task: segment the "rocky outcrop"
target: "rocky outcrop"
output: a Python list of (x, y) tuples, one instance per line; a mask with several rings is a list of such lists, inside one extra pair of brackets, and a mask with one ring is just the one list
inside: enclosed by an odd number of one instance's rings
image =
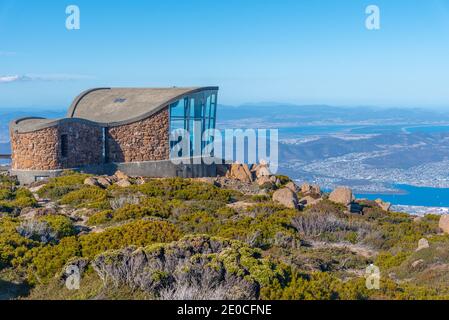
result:
[(116, 184), (118, 186), (122, 188), (130, 187), (133, 184), (127, 179), (121, 179), (123, 180), (119, 180)]
[(34, 219), (46, 216), (53, 215), (57, 215), (58, 211), (54, 208), (40, 207), (42, 208), (25, 208), (21, 210), (20, 214), (21, 218), (25, 220)]
[(377, 199), (376, 201), (375, 199), (376, 204), (383, 210), (389, 212), (391, 208), (391, 203), (387, 202), (385, 202), (381, 199)]
[(260, 188), (257, 184), (251, 183), (245, 183), (234, 179), (230, 179), (225, 177), (217, 177), (214, 182), (218, 187), (235, 190), (247, 195), (255, 195), (259, 193), (261, 189)]
[(293, 192), (295, 193), (299, 192), (299, 188), (298, 187), (295, 183), (291, 181), (291, 182), (288, 183), (284, 186), (289, 189)]
[(449, 234), (449, 215), (442, 215), (440, 218), (439, 223), (439, 227), (444, 233)]
[(101, 187), (106, 189), (107, 188), (113, 184), (113, 180), (108, 177), (98, 177), (97, 180), (97, 182)]
[(424, 249), (429, 248), (429, 243), (427, 239), (423, 238), (418, 241), (418, 249), (417, 247), (416, 251), (419, 251)]
[(115, 177), (108, 177), (101, 176), (97, 177), (89, 177), (84, 180), (84, 184), (90, 186), (98, 187), (106, 189), (107, 188), (112, 185), (114, 181)]
[(351, 204), (354, 200), (354, 197), (351, 189), (349, 188), (343, 187), (339, 187), (332, 192), (329, 197), (329, 200), (335, 203), (340, 204), (347, 206)]
[(89, 177), (85, 179), (84, 182), (85, 185), (97, 187), (101, 187), (101, 186), (98, 182), (96, 178), (92, 177)]
[(311, 196), (305, 196), (299, 200), (299, 204), (306, 207), (315, 205), (323, 200), (322, 198), (315, 198)]
[(256, 183), (261, 187), (273, 187), (275, 184), (269, 176), (262, 176), (256, 180)]
[(254, 181), (251, 171), (249, 169), (248, 165), (244, 164), (240, 164), (236, 163), (237, 164), (232, 164), (230, 169), (226, 175), (227, 178), (232, 179), (238, 180), (242, 182), (250, 183)]
[(320, 187), (317, 185), (311, 185), (307, 183), (304, 183), (301, 187), (301, 194), (302, 192), (303, 196), (312, 195), (320, 195), (321, 193)]
[(299, 207), (299, 203), (297, 195), (289, 189), (287, 188), (282, 188), (284, 189), (277, 190), (273, 195), (273, 201), (281, 204), (288, 208), (294, 209), (298, 209)]
[(130, 177), (121, 171), (117, 171), (116, 173), (115, 171), (114, 177), (118, 180), (128, 180), (129, 178)]
[(420, 260), (417, 260), (412, 263), (411, 262), (411, 267), (415, 269), (419, 267), (422, 267), (425, 263), (426, 262), (422, 259), (418, 259)]
[(267, 162), (262, 160), (259, 165), (254, 165), (251, 169), (251, 171), (257, 180), (258, 179), (262, 177), (270, 177), (271, 175)]

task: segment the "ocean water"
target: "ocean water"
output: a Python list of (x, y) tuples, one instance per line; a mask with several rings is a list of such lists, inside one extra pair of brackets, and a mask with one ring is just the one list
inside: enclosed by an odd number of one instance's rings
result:
[(445, 125), (441, 126), (426, 126), (410, 127), (406, 127), (405, 131), (412, 133), (418, 132), (431, 133), (445, 133), (449, 132), (449, 127), (448, 125)]
[(417, 187), (408, 185), (395, 185), (393, 186), (403, 192), (400, 194), (356, 194), (356, 198), (364, 198), (372, 200), (375, 200), (380, 198), (385, 201), (397, 205), (419, 206), (434, 207), (449, 207), (449, 188), (443, 188)]

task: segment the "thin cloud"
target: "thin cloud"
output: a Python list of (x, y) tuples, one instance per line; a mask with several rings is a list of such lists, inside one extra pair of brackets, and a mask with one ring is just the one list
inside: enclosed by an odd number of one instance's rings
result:
[(26, 82), (36, 81), (73, 81), (93, 79), (93, 77), (84, 75), (62, 74), (47, 74), (45, 75), (8, 75), (0, 76), (0, 83)]
[(0, 76), (0, 83), (6, 83), (17, 82), (21, 80), (19, 76), (15, 75), (11, 76)]

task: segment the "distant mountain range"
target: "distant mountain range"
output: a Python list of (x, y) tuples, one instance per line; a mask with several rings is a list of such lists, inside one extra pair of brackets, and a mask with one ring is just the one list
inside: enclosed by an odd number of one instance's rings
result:
[(335, 107), (323, 105), (302, 106), (282, 104), (263, 104), (250, 104), (239, 106), (227, 106), (223, 105), (219, 107), (218, 119), (220, 124), (227, 126), (233, 123), (238, 124), (247, 124), (264, 122), (302, 125), (323, 124), (352, 124), (357, 123), (372, 124), (425, 123), (449, 123), (449, 107), (447, 111), (410, 108), (402, 108), (354, 107)]

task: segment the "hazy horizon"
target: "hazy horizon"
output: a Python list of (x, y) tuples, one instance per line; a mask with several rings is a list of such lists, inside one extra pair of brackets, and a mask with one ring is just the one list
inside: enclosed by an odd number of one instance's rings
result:
[[(318, 107), (343, 108), (355, 109), (360, 108), (382, 109), (387, 110), (397, 109), (414, 110), (412, 109), (421, 110), (425, 110), (439, 112), (449, 111), (449, 106), (412, 106), (402, 105), (392, 106), (370, 105), (344, 105), (320, 103), (312, 104), (306, 104), (277, 101), (267, 101), (245, 102), (238, 104), (228, 104), (219, 102), (218, 105), (222, 107), (231, 107), (236, 108), (257, 106), (255, 107), (268, 108), (274, 106), (282, 106), (295, 108), (296, 107), (311, 107), (309, 108)], [(70, 104), (64, 106), (56, 105), (47, 105), (13, 106), (0, 105), (0, 111), (9, 111), (26, 112), (43, 111), (66, 112), (70, 106)]]

